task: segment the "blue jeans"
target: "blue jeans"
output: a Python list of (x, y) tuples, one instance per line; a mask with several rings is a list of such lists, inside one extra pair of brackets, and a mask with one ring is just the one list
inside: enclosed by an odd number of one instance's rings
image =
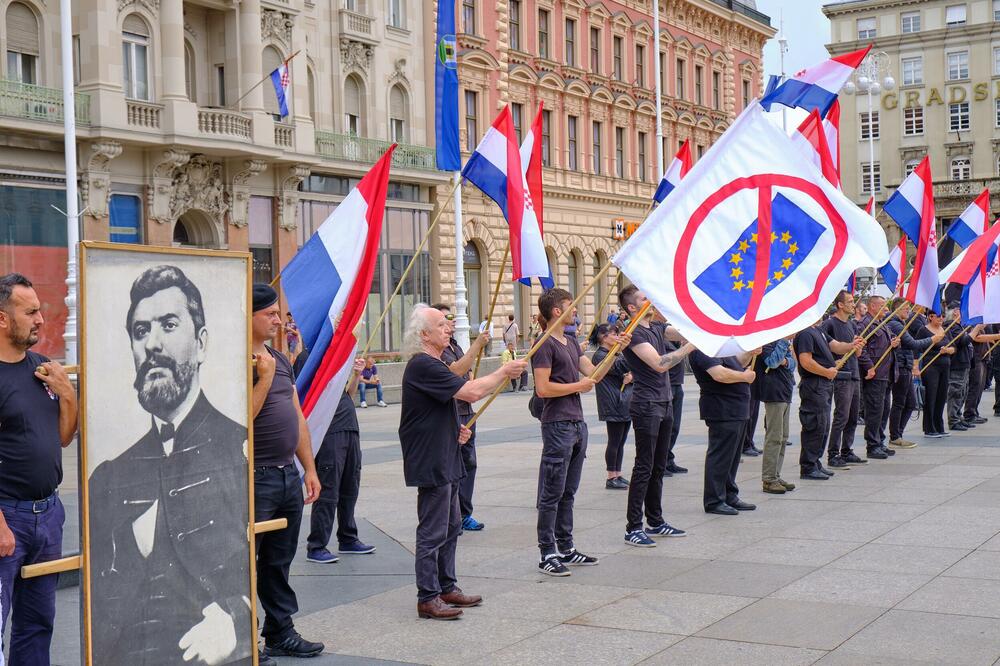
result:
[[(371, 387), (363, 383), (359, 382), (358, 386), (360, 394), (360, 398), (361, 402), (366, 402), (366, 389)], [(383, 391), (381, 383), (375, 385), (376, 392), (378, 401), (383, 401)]]
[(20, 568), (25, 565), (60, 559), (62, 552), (62, 534), (66, 511), (56, 495), (52, 500), (34, 503), (39, 513), (32, 512), (32, 502), (20, 502), (17, 507), (0, 505), (5, 520), (15, 539), (15, 552), (11, 556), (0, 558), (0, 603), (2, 607), (0, 627), (5, 626), (9, 615), (11, 619), (11, 638), (9, 648), (9, 664), (13, 666), (48, 666), (55, 611), (55, 601), (58, 573), (24, 580), (20, 576)]

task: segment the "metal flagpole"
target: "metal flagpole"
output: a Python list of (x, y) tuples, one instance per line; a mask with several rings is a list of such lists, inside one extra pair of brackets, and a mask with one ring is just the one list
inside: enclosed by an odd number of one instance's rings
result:
[(664, 171), (663, 136), (662, 109), (662, 91), (661, 87), (662, 77), (660, 58), (660, 33), (659, 0), (653, 0), (653, 21), (654, 51), (655, 55), (654, 62), (655, 90), (656, 120), (656, 135), (657, 185), (662, 178)]
[(66, 193), (66, 214), (68, 258), (67, 265), (67, 296), (65, 300), (68, 310), (64, 335), (66, 364), (73, 365), (77, 364), (77, 246), (79, 242), (79, 227), (77, 181), (77, 158), (76, 151), (74, 74), (72, 51), (72, 13), (71, 0), (60, 0), (60, 36), (64, 115), (64, 146)]
[(454, 176), (455, 185), (454, 192), (455, 232), (455, 249), (456, 253), (455, 268), (456, 272), (455, 285), (455, 339), (463, 349), (468, 349), (470, 343), (467, 292), (464, 273), (464, 249), (461, 182), (462, 177), (460, 171), (455, 171)]
[[(778, 39), (780, 62), (780, 72), (781, 80), (784, 81), (786, 75), (784, 61), (784, 56), (788, 49), (788, 41), (785, 36), (783, 24), (783, 11), (781, 9), (779, 23), (779, 35)], [(783, 130), (787, 133), (787, 107), (782, 105), (782, 120)]]

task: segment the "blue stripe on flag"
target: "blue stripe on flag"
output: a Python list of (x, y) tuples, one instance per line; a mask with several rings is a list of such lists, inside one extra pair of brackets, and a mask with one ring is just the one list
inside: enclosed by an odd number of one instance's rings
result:
[(908, 200), (897, 190), (890, 198), (883, 207), (883, 211), (892, 218), (914, 244), (918, 243), (920, 237), (921, 219), (920, 213), (914, 209)]
[(892, 292), (895, 293), (898, 285), (899, 275), (890, 261), (878, 269), (884, 280), (887, 288)]
[(826, 114), (829, 109), (837, 99), (837, 95), (825, 89), (818, 85), (805, 83), (794, 79), (789, 79), (761, 99), (761, 106), (770, 111), (770, 104), (777, 103), (790, 107), (798, 107), (810, 111), (817, 108), (821, 116)]
[(654, 194), (653, 200), (658, 204), (662, 202), (672, 191), (674, 189), (674, 185), (665, 177), (661, 180)]
[(462, 172), (463, 177), (469, 181), (494, 200), (501, 210), (505, 219), (509, 220), (507, 200), (507, 176), (497, 168), (494, 164), (477, 152), (473, 152), (466, 164)]
[(962, 218), (956, 218), (953, 223), (945, 233), (949, 236), (964, 249), (969, 247), (975, 240), (978, 236), (965, 222)]
[[(317, 347), (318, 338), (323, 327), (329, 320), (329, 314), (333, 299), (342, 286), (342, 280), (326, 249), (319, 234), (314, 234), (299, 251), (282, 273), (282, 286), (286, 296), (289, 308), (295, 314), (304, 346), (311, 351)], [(316, 284), (322, 284), (325, 288), (317, 289)], [(321, 358), (321, 354), (316, 354), (317, 363)]]
[(283, 118), (289, 115), (286, 98), (285, 91), (281, 83), (281, 66), (279, 68), (273, 71), (270, 76), (275, 92), (278, 104), (280, 116)]

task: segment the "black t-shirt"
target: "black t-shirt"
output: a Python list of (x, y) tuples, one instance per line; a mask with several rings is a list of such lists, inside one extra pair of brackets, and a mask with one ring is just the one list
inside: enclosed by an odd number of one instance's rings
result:
[[(668, 379), (672, 389), (673, 386), (683, 385), (685, 374), (685, 365), (683, 361), (671, 367), (668, 373)], [(666, 353), (668, 353), (679, 350), (680, 345), (669, 340), (667, 336), (667, 332), (668, 324), (664, 322), (650, 322), (651, 328), (658, 328), (664, 341)]]
[(956, 370), (970, 369), (972, 362), (972, 349), (971, 338), (967, 333), (963, 333), (957, 324), (948, 335), (954, 335), (952, 343), (956, 350), (951, 359), (951, 369)]
[(422, 352), (410, 358), (405, 368), (402, 383), (402, 399), (399, 434), (403, 457), (404, 478), (407, 486), (424, 487), (440, 487), (454, 482), (466, 476), (458, 442), (459, 416), (454, 396), (468, 380), (454, 374), (443, 361)]
[(635, 353), (634, 348), (645, 343), (650, 344), (659, 356), (666, 354), (667, 350), (663, 335), (664, 327), (653, 324), (647, 327), (640, 325), (633, 330), (630, 345), (623, 353), (632, 373), (634, 386), (632, 400), (636, 402), (652, 401), (657, 402), (665, 402), (673, 400), (667, 373), (658, 372), (652, 368)]
[[(450, 338), (449, 345), (442, 352), (441, 359), (448, 366), (464, 357), (464, 351), (454, 338)], [(465, 416), (475, 414), (471, 404), (462, 400), (456, 400), (458, 407), (458, 414)], [(467, 381), (471, 379), (471, 371), (466, 373), (463, 377)]]
[[(565, 344), (552, 337), (547, 338), (531, 358), (532, 368), (550, 368), (550, 382), (568, 384), (580, 381), (580, 358), (583, 353), (575, 336), (567, 335)], [(560, 421), (583, 421), (582, 405), (579, 392), (568, 395), (552, 398), (545, 398), (541, 419), (542, 423)]]
[(718, 358), (710, 357), (695, 349), (689, 356), (692, 371), (700, 389), (699, 407), (701, 419), (707, 421), (734, 421), (749, 419), (750, 384), (744, 382), (734, 383), (721, 383), (712, 378), (708, 371), (713, 367), (720, 366), (733, 370), (742, 372), (744, 367), (735, 356)]
[[(275, 373), (269, 390), (262, 407), (254, 421), (253, 429), (254, 459), (254, 466), (274, 466), (291, 464), (294, 460), (295, 451), (298, 445), (299, 431), (298, 413), (295, 405), (294, 378), (291, 364), (284, 355), (266, 346), (267, 350), (275, 360)], [(254, 382), (258, 381), (255, 369), (254, 374)]]
[[(853, 322), (849, 320), (845, 322), (835, 316), (831, 316), (822, 323), (819, 328), (829, 337), (837, 341), (851, 343), (857, 334)], [(857, 354), (853, 354), (841, 369), (838, 379), (848, 379), (843, 373), (848, 372), (850, 375), (849, 379), (856, 380), (860, 379), (859, 368)]]
[(0, 362), (0, 498), (25, 501), (44, 499), (56, 490), (62, 479), (62, 449), (59, 428), (59, 399), (34, 373), (38, 366), (50, 359), (28, 350), (25, 358), (17, 363)]
[[(828, 336), (819, 327), (811, 326), (797, 333), (792, 344), (798, 360), (798, 355), (804, 353), (811, 353), (814, 361), (824, 368), (830, 368), (835, 366), (836, 362), (830, 349)], [(799, 361), (798, 366), (800, 377), (804, 380), (809, 379), (827, 381), (832, 381), (820, 375), (807, 371)]]
[(350, 431), (355, 432), (359, 432), (359, 428), (353, 396), (345, 391), (343, 392), (339, 403), (327, 432), (329, 433)]

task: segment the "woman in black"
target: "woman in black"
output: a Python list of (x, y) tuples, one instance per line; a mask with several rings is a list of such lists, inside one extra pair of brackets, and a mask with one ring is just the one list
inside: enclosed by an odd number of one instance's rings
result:
[[(923, 428), (925, 436), (933, 438), (948, 436), (944, 428), (944, 411), (947, 405), (947, 401), (950, 367), (950, 356), (955, 350), (946, 334), (945, 339), (933, 345), (920, 363), (920, 376), (924, 387)], [(919, 329), (913, 337), (917, 339), (931, 338), (935, 334), (944, 331), (942, 316), (930, 311), (927, 316), (927, 324)], [(929, 363), (940, 350), (941, 354), (933, 363)]]
[[(630, 483), (621, 474), (625, 444), (631, 424), (629, 409), (632, 391), (631, 376), (626, 360), (620, 354), (614, 361), (604, 378), (596, 386), (596, 394), (599, 419), (606, 423), (608, 439), (605, 454), (607, 473), (606, 489), (627, 489)], [(590, 339), (591, 344), (598, 346), (592, 357), (592, 362), (596, 367), (606, 358), (610, 350), (618, 342), (617, 329), (607, 324), (600, 324), (594, 331)]]

